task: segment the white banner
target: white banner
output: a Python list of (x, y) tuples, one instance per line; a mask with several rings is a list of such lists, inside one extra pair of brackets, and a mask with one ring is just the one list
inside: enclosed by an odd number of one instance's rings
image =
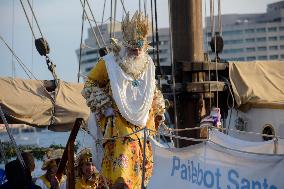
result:
[(284, 155), (260, 155), (248, 153), (244, 153), (230, 150), (216, 145), (209, 142), (198, 144), (196, 145), (178, 149), (177, 148), (169, 149), (159, 146), (159, 144), (154, 141), (153, 142), (154, 168), (152, 177), (147, 188), (148, 189), (205, 189), (209, 188), (220, 189), (284, 189), (284, 181), (283, 177), (284, 173)]
[(209, 139), (215, 143), (219, 144), (228, 148), (245, 151), (248, 152), (260, 153), (271, 154), (283, 154), (284, 156), (284, 140), (282, 139), (277, 139), (276, 141), (272, 140), (266, 141), (256, 142), (241, 140), (230, 136), (218, 131), (219, 130), (210, 130), (209, 133)]

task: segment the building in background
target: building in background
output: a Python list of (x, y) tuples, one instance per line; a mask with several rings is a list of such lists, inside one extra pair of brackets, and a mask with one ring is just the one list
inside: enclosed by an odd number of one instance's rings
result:
[[(280, 1), (272, 4), (268, 4), (266, 13), (256, 14), (234, 14), (222, 15), (221, 19), (222, 25), (222, 31), (221, 31), (224, 42), (224, 47), (223, 51), (220, 55), (221, 59), (230, 60), (244, 61), (265, 60), (284, 60), (284, 1)], [(210, 20), (210, 16), (206, 20), (206, 27), (204, 30), (204, 46), (207, 51), (206, 44), (211, 41)], [(211, 58), (214, 58), (214, 56), (209, 47), (208, 50)], [(215, 22), (217, 26), (218, 21), (218, 17), (215, 17)]]
[[(243, 61), (266, 60), (284, 60), (284, 1), (270, 4), (267, 7), (267, 12), (259, 14), (236, 14), (222, 15), (222, 35), (224, 42), (224, 47), (223, 51), (220, 55), (221, 59), (232, 61)], [(104, 43), (100, 37), (98, 28), (94, 27), (93, 29), (89, 29), (87, 38), (84, 42), (82, 52), (80, 71), (81, 75), (86, 76), (87, 74), (92, 68), (99, 58), (99, 52), (100, 46), (104, 48)], [(169, 28), (159, 28), (159, 49), (160, 63), (162, 72), (165, 77), (161, 80), (162, 86), (166, 86), (171, 79), (171, 58), (170, 45)], [(106, 24), (99, 26), (101, 34), (107, 46), (109, 45), (110, 31), (112, 31), (114, 37), (120, 40), (122, 39), (121, 26), (119, 22), (116, 22), (115, 25)], [(209, 16), (206, 20), (206, 26), (204, 30), (204, 50), (209, 53), (212, 60), (215, 56), (211, 51), (208, 43), (211, 39), (210, 22)], [(149, 53), (156, 63), (156, 57), (152, 50), (149, 50)], [(94, 30), (97, 35), (99, 46), (94, 36), (93, 31)], [(76, 49), (76, 53), (79, 60), (80, 49)], [(151, 43), (152, 40), (151, 32), (147, 40)], [(215, 23), (218, 22), (217, 17), (215, 17)], [(168, 89), (162, 91), (172, 90), (167, 87)]]
[[(99, 34), (101, 33), (104, 40), (108, 47), (110, 43), (110, 30), (113, 34), (113, 37), (121, 41), (122, 39), (121, 24), (117, 22), (115, 25), (106, 24), (99, 26), (100, 32), (99, 31), (97, 27), (93, 27), (93, 31), (90, 27), (88, 30), (88, 36), (85, 40), (82, 46), (81, 62), (80, 67), (80, 74), (85, 77), (99, 59), (99, 51), (100, 47), (105, 47), (104, 43)], [(161, 68), (165, 75), (171, 75), (171, 66), (170, 49), (169, 28), (160, 28), (159, 31), (159, 56)], [(156, 63), (156, 52), (150, 49), (149, 54), (153, 59)], [(80, 53), (80, 49), (77, 49), (76, 52), (79, 61)], [(152, 41), (152, 35), (151, 32), (147, 40), (150, 42)], [(94, 31), (97, 34), (98, 42), (94, 35)], [(167, 80), (171, 76), (167, 76)], [(167, 81), (165, 80), (162, 82), (164, 83)]]

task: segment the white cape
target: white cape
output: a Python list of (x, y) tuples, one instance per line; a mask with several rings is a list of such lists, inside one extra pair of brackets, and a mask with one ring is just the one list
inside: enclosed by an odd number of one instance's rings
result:
[(91, 113), (88, 120), (88, 132), (94, 140), (91, 147), (92, 149), (92, 161), (96, 167), (97, 170), (100, 171), (102, 166), (102, 162), (104, 154), (103, 145), (103, 135), (101, 130), (99, 126), (95, 117), (95, 113)]
[(149, 111), (151, 107), (154, 94), (155, 86), (155, 67), (152, 60), (148, 55), (149, 63), (147, 69), (139, 80), (139, 86), (134, 87), (132, 84), (133, 79), (123, 71), (115, 60), (114, 54), (109, 54), (104, 57), (106, 67), (110, 81), (111, 88), (114, 100), (121, 114), (126, 120), (135, 125), (143, 127), (147, 125), (146, 124), (148, 119)]

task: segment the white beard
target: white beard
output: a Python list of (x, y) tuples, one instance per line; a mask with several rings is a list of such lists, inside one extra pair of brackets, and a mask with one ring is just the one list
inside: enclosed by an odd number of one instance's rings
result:
[(133, 55), (127, 55), (127, 53), (126, 52), (124, 57), (123, 55), (122, 61), (121, 63), (123, 64), (126, 69), (127, 67), (127, 72), (132, 74), (135, 75), (139, 75), (139, 73), (144, 72), (146, 70), (148, 62), (148, 57), (146, 53), (144, 52), (141, 53), (141, 54), (137, 56)]

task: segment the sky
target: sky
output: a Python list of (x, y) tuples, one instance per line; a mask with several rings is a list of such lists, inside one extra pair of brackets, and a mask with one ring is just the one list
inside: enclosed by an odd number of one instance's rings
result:
[[(78, 64), (78, 60), (74, 50), (79, 48), (80, 44), (82, 17), (82, 7), (79, 0), (30, 0), (33, 7), (40, 27), (44, 36), (48, 41), (50, 48), (50, 52), (49, 56), (54, 64), (56, 64), (56, 71), (58, 78), (70, 82), (77, 82)], [(52, 79), (52, 74), (48, 71), (45, 58), (39, 55), (34, 46), (34, 42), (31, 31), (29, 27), (19, 0), (0, 0), (0, 34), (4, 39), (14, 50), (16, 54), (35, 76), (37, 79), (44, 80)], [(221, 0), (221, 10), (222, 14), (243, 13), (265, 13), (267, 4), (279, 1), (280, 0)], [(28, 77), (18, 64), (2, 41), (0, 39), (0, 77), (14, 77), (28, 79)], [(158, 25), (160, 28), (169, 26), (168, 19), (168, 0), (157, 0), (158, 14)], [(104, 0), (89, 0), (92, 9), (95, 17), (98, 22), (102, 20)], [(125, 9), (132, 13), (139, 8), (139, 0), (124, 0)], [(28, 7), (27, 0), (22, 0), (25, 6), (31, 21), (37, 38), (39, 38), (40, 34), (37, 29), (35, 22), (31, 17), (31, 13)], [(209, 0), (202, 0), (203, 4), (203, 16), (209, 16)], [(117, 2), (117, 21), (121, 20), (123, 9), (119, 0)], [(106, 0), (106, 7), (104, 19), (106, 21), (110, 14), (110, 4), (111, 0)], [(87, 29), (90, 25), (85, 20), (83, 39), (87, 38)], [(142, 2), (147, 1), (147, 12), (150, 13), (150, 0), (140, 0)], [(13, 73), (12, 65), (14, 61), (15, 68)], [(217, 6), (215, 9), (217, 14)], [(204, 4), (206, 6), (206, 13)], [(142, 8), (145, 6), (142, 4)]]

